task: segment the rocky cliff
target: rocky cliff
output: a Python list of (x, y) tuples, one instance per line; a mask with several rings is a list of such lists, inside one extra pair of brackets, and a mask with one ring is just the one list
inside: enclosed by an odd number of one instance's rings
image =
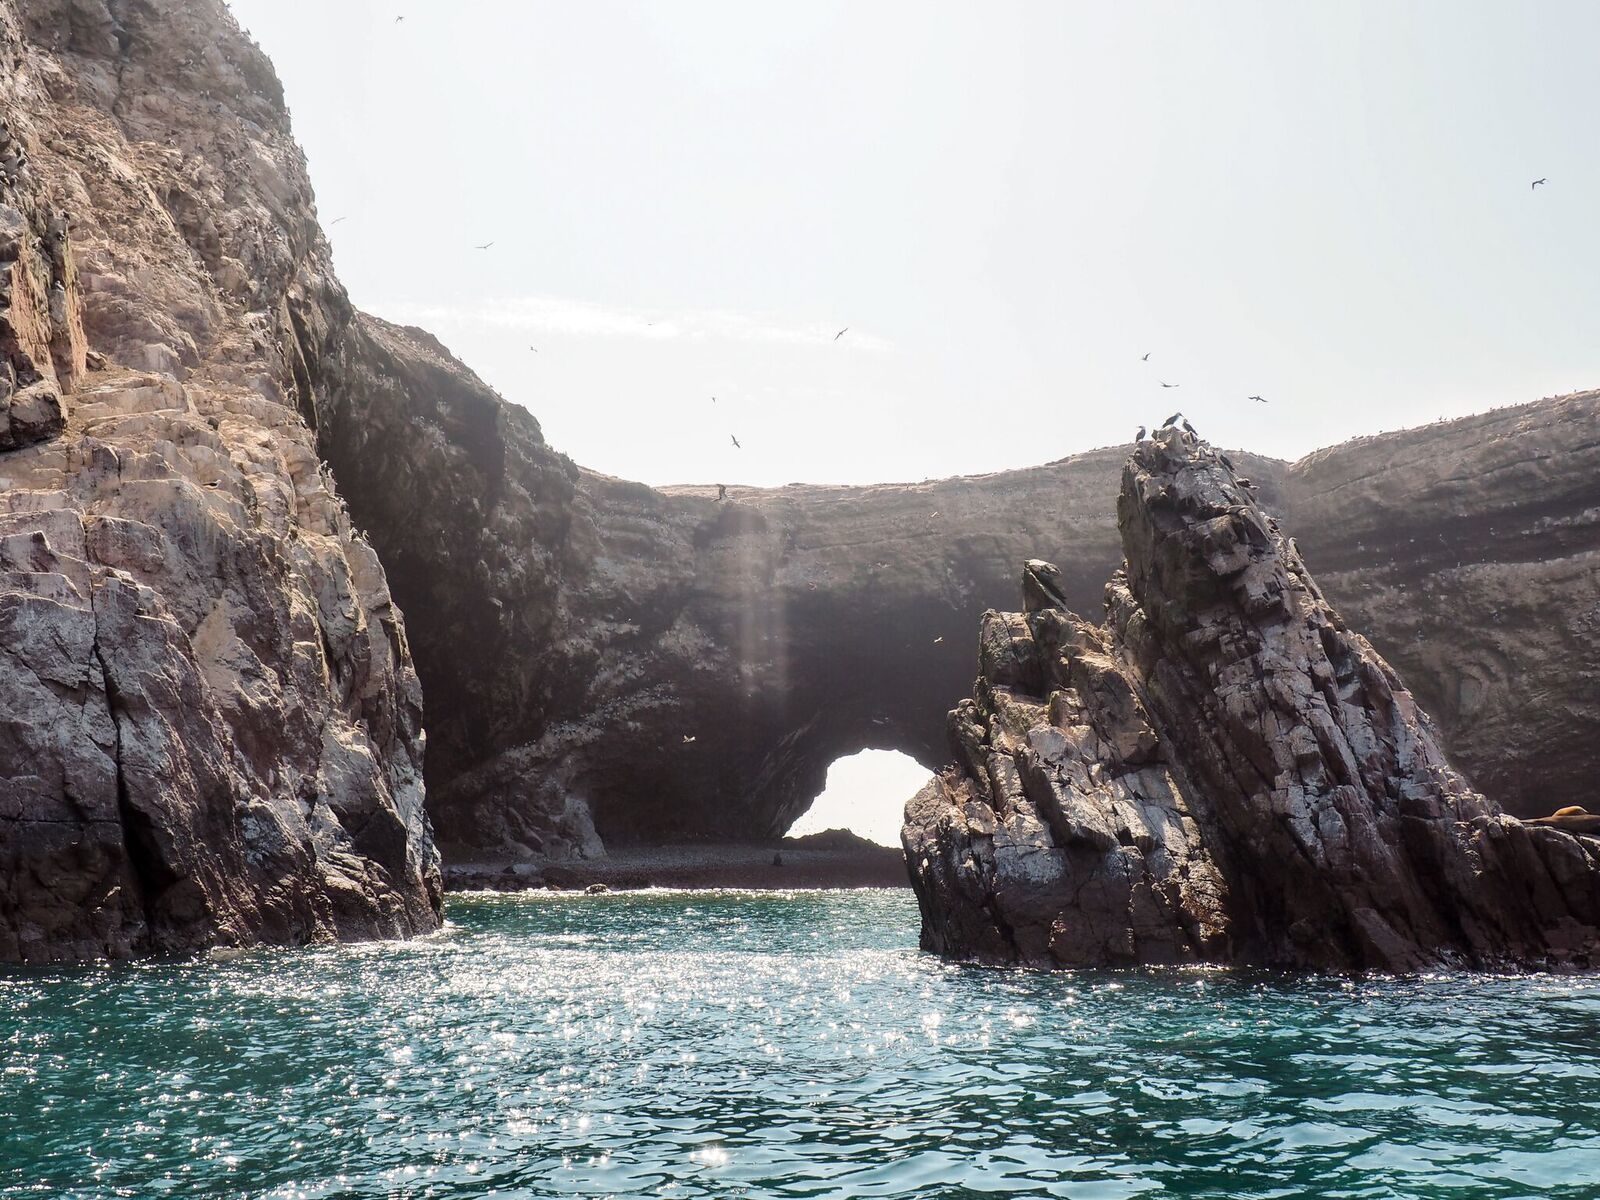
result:
[[(431, 708), (429, 777), (434, 817), (448, 854), (468, 860), (596, 853), (595, 827), (607, 842), (778, 834), (812, 800), (832, 760), (864, 748), (900, 749), (934, 770), (943, 760), (947, 699), (967, 691), (973, 667), (967, 629), (1012, 592), (1015, 563), (1036, 556), (1064, 563), (1062, 585), (1073, 608), (1090, 610), (1122, 553), (1112, 507), (1125, 448), (1094, 452), (1029, 470), (903, 485), (761, 489), (650, 488), (580, 470), (545, 445), (533, 420), (499, 400), (423, 334), (371, 325), (381, 361), (325, 407), (321, 440), (361, 525), (370, 531), (410, 620)], [(1600, 663), (1588, 647), (1600, 602), (1600, 398), (1588, 393), (1348, 444), (1289, 465), (1235, 452), (1264, 506), (1301, 529), (1308, 562), (1328, 564), (1323, 583), (1438, 712), (1444, 741), (1473, 780), (1514, 811), (1531, 815), (1590, 798), (1588, 746), (1600, 724)]]
[(402, 621), (375, 553), (353, 528), (315, 451), (309, 378), (298, 347), (307, 313), (341, 313), (305, 175), (272, 70), (217, 3), (146, 4), (99, 0), (0, 0), (0, 667), (0, 960), (36, 961), (190, 951), (211, 945), (413, 934), (438, 925), (441, 876), (423, 805), (421, 696)]
[[(417, 781), (422, 745), (413, 658), (428, 700), (428, 806), (446, 850), (457, 859), (577, 858), (611, 843), (778, 834), (811, 801), (834, 758), (868, 747), (904, 750), (932, 768), (944, 760), (944, 711), (971, 683), (969, 631), (986, 608), (1008, 602), (1015, 563), (1034, 556), (1062, 562), (1067, 599), (1086, 611), (1122, 554), (1111, 506), (1125, 449), (1098, 451), (1030, 470), (917, 484), (773, 489), (651, 488), (581, 470), (546, 444), (534, 417), (499, 398), (430, 337), (355, 313), (334, 276), (276, 78), (216, 0), (0, 0), (6, 42), (0, 139), (0, 303), (4, 303), (0, 496), (6, 527), (5, 604), (40, 607), (39, 589), (74, 587), (48, 603), (92, 616), (104, 580), (133, 580), (198, 676), (169, 737), (188, 755), (206, 742), (185, 726), (199, 712), (232, 764), (192, 770), (211, 807), (235, 812), (247, 863), (257, 829), (289, 829), (297, 898), (344, 891), (307, 829), (348, 853), (368, 913), (398, 903), (404, 919), (296, 918), (294, 935), (428, 926), (434, 875)], [(1436, 712), (1449, 750), (1478, 786), (1520, 813), (1585, 802), (1600, 704), (1593, 636), (1600, 611), (1600, 399), (1588, 394), (1338, 447), (1291, 466), (1235, 454), (1268, 508), (1294, 523), (1332, 601), (1351, 613)], [(88, 755), (113, 778), (124, 752), (92, 753), (49, 718), (57, 686), (16, 655), (0, 678), (13, 693), (6, 817), (37, 836), (91, 824), (113, 849), (33, 878), (34, 851), (6, 850), (7, 911), (93, 911), (115, 864), (146, 853), (106, 806), (50, 808), (69, 788), (54, 757)], [(72, 541), (72, 522), (131, 521), (145, 548)], [(98, 662), (81, 676), (109, 713), (133, 685), (107, 686)], [(340, 839), (368, 827), (398, 851), (380, 860)], [(198, 920), (203, 931), (267, 926), (249, 917)], [(39, 946), (78, 943), (27, 918)], [(264, 824), (245, 817), (261, 802), (283, 810)]]
[(1056, 568), (1034, 561), (1024, 572), (1024, 613), (984, 615), (977, 690), (949, 715), (956, 762), (908, 804), (903, 841), (923, 914), (923, 946), (954, 957), (1045, 966), (1213, 961), (1303, 968), (1414, 970), (1433, 966), (1592, 965), (1600, 944), (1600, 841), (1507, 818), (1447, 763), (1425, 715), (1389, 665), (1328, 603), (1293, 543), (1239, 483), (1227, 458), (1175, 428), (1133, 449), (1117, 504), (1126, 566), (1108, 584), (1103, 626), (1071, 612)]

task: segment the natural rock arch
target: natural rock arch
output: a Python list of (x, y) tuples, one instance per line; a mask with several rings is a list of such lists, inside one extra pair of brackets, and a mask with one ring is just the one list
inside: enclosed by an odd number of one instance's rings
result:
[[(430, 809), (447, 858), (596, 853), (595, 829), (609, 843), (779, 834), (820, 792), (831, 761), (863, 748), (900, 750), (932, 769), (947, 759), (943, 716), (976, 671), (970, 633), (984, 609), (1009, 603), (1018, 562), (1040, 556), (1062, 565), (1072, 608), (1092, 614), (1120, 553), (1112, 510), (1126, 447), (1095, 451), (1041, 467), (984, 476), (862, 487), (732, 488), (721, 503), (714, 487), (652, 488), (583, 470), (548, 447), (531, 415), (498, 399), (430, 337), (359, 316), (325, 345), (304, 347), (318, 394), (321, 443), (358, 522), (374, 538), (406, 615), (428, 705)], [(1599, 674), (1586, 632), (1600, 606), (1600, 528), (1591, 484), (1600, 465), (1600, 397), (1590, 393), (1337, 447), (1292, 464), (1233, 454), (1298, 541), (1329, 595), (1407, 676), (1476, 783), (1514, 811), (1532, 813), (1588, 798), (1589, 739), (1600, 724)]]

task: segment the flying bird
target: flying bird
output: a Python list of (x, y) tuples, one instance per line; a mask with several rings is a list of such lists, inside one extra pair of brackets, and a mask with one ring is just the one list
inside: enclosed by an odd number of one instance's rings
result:
[(741, 444), (736, 436), (730, 435), (731, 440), (734, 448), (742, 448)]
[(1141, 361), (1145, 361), (1147, 362), (1150, 356), (1150, 352), (1147, 352), (1142, 356)]
[(1544, 178), (1540, 178), (1540, 179), (1533, 181), (1530, 186), (1530, 190), (1535, 189), (1539, 186), (1544, 184), (1548, 181)]
[(487, 243), (475, 246), (474, 248), (481, 251), (486, 250), (496, 244), (492, 241)]
[(1182, 416), (1181, 412), (1176, 412), (1162, 423), (1161, 428), (1166, 428), (1175, 424)]
[(845, 327), (838, 332), (833, 340), (837, 341), (848, 331), (849, 327)]
[(336, 225), (348, 219), (347, 216), (342, 216), (339, 218), (335, 219), (330, 222), (330, 228), (332, 225)]
[(1261, 403), (1269, 403), (1266, 399), (1258, 395), (1252, 395), (1247, 398), (1253, 401)]
[(1164, 381), (1158, 381), (1163, 389), (1170, 388), (1176, 388), (1181, 386), (1180, 384), (1172, 383), (1168, 383)]
[(934, 638), (934, 644), (942, 643), (944, 639), (942, 635)]
[(686, 745), (695, 743), (697, 741), (697, 737), (692, 735), (683, 735), (682, 739), (682, 743)]
[(530, 345), (529, 350), (534, 353), (538, 353), (539, 352), (537, 348)]

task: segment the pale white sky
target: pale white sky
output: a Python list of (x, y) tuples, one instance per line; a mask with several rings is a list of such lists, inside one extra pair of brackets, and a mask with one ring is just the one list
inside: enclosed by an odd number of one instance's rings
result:
[[(1600, 69), (1600, 4), (1399, 2), (1014, 2), (750, 0), (231, 0), (282, 75), (342, 276), (357, 304), (387, 318), (425, 325), (506, 396), (537, 414), (551, 442), (587, 466), (647, 482), (867, 482), (1016, 468), (1122, 440), (1181, 406), (1213, 441), (1291, 458), (1339, 439), (1600, 384)], [(926, 777), (909, 759), (869, 754), (842, 764), (804, 826), (849, 825), (891, 842), (900, 805)]]
[(1212, 440), (1288, 457), (1351, 436), (1600, 383), (1600, 155), (1600, 6), (1586, 3), (1147, 3), (677, 0), (670, 4), (608, 0), (233, 0), (233, 9), (278, 64), (328, 224), (341, 274), (357, 303), (388, 318), (425, 324), (509, 398), (534, 410), (552, 443), (587, 466), (650, 482), (871, 481), (1018, 467), (1120, 440), (1181, 405)]

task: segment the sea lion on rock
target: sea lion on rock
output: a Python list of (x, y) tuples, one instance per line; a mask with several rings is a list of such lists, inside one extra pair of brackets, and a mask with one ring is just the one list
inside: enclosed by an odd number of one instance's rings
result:
[(1580, 835), (1600, 836), (1600, 815), (1591, 814), (1582, 806), (1565, 806), (1547, 817), (1528, 820), (1525, 824), (1558, 829), (1569, 834)]

